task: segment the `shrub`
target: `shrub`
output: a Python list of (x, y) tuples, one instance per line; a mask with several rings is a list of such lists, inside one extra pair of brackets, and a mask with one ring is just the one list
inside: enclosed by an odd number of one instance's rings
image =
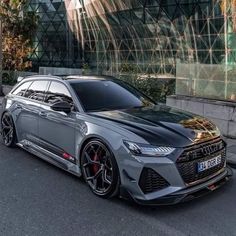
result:
[(163, 79), (155, 78), (148, 76), (140, 78), (140, 77), (134, 75), (130, 75), (126, 74), (127, 75), (120, 75), (119, 77), (120, 79), (125, 81), (134, 86), (156, 101), (159, 102), (165, 103), (166, 101), (166, 97), (175, 93), (175, 86), (176, 82), (175, 79)]
[(17, 81), (16, 79), (16, 75), (14, 71), (11, 71), (7, 72), (3, 72), (2, 77), (2, 83), (5, 85), (15, 85)]

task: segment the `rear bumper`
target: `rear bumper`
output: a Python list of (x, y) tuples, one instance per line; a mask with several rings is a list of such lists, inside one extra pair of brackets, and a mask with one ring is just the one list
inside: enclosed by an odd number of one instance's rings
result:
[(199, 197), (203, 196), (219, 188), (227, 182), (233, 174), (232, 170), (228, 167), (226, 167), (225, 171), (217, 176), (201, 184), (183, 189), (169, 195), (162, 197), (150, 200), (146, 200), (134, 198), (132, 199), (137, 203), (143, 205), (171, 205), (192, 200)]

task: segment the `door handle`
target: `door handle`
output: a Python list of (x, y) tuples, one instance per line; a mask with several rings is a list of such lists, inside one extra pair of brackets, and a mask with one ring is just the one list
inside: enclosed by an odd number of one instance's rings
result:
[(44, 118), (48, 117), (47, 116), (46, 112), (39, 112), (39, 115)]

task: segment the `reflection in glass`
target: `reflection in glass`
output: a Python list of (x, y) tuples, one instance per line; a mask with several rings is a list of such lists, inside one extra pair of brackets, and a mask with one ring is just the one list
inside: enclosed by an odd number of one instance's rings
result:
[(141, 79), (145, 76), (159, 78), (170, 78), (177, 77), (176, 94), (232, 100), (236, 99), (235, 71), (236, 51), (236, 32), (235, 21), (236, 5), (235, 0), (194, 1), (194, 0), (179, 1), (143, 0), (63, 0), (31, 0), (29, 4), (29, 10), (36, 10), (40, 17), (38, 32), (35, 41), (35, 51), (32, 56), (35, 65), (40, 65), (62, 67), (82, 67), (86, 64), (92, 70), (98, 73), (120, 76), (133, 74)]

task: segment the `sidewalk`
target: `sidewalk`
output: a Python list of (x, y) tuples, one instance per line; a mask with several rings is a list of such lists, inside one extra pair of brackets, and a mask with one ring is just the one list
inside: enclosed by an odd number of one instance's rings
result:
[[(236, 168), (236, 139), (226, 139), (227, 141), (228, 146), (228, 150), (227, 154), (228, 164), (233, 167)], [(0, 97), (0, 106), (1, 106), (3, 98), (4, 97)]]
[(234, 139), (227, 139), (228, 148), (227, 149), (227, 157), (228, 161), (227, 161), (230, 166), (234, 168), (236, 168), (236, 140)]

